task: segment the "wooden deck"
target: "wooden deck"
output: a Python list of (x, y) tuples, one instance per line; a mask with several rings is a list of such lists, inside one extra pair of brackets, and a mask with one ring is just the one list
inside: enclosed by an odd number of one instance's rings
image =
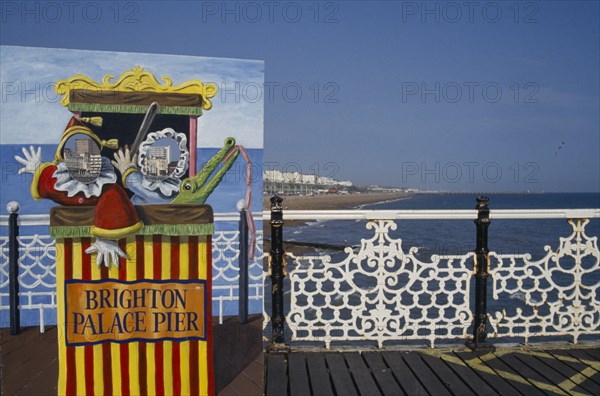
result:
[[(45, 333), (40, 333), (38, 327), (23, 328), (19, 336), (10, 336), (8, 327), (0, 329), (0, 374), (2, 385), (0, 395), (48, 395), (57, 393), (58, 364), (57, 355), (57, 327), (53, 326), (47, 328)], [(219, 395), (263, 395), (262, 320), (262, 315), (251, 315), (247, 324), (241, 325), (236, 317), (226, 317), (222, 325), (213, 325), (214, 349), (215, 386)]]
[(600, 395), (600, 347), (595, 347), (562, 349), (557, 347), (548, 347), (541, 349), (498, 349), (494, 352), (473, 352), (467, 349), (455, 350), (328, 352), (268, 352), (267, 359), (266, 395), (367, 395), (474, 395)]

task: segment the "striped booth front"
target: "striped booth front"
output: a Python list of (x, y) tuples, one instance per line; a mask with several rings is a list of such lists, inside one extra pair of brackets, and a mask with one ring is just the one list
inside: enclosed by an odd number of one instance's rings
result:
[(143, 395), (147, 394), (202, 395), (214, 393), (211, 328), (211, 237), (213, 230), (213, 212), (209, 205), (149, 205), (135, 207), (144, 226), (138, 233), (116, 242), (128, 258), (119, 258), (119, 267), (96, 265), (97, 255), (85, 253), (95, 240), (90, 234), (94, 207), (56, 207), (51, 210), (51, 231), (56, 240), (56, 264), (59, 337), (59, 370), (58, 393), (70, 395)]

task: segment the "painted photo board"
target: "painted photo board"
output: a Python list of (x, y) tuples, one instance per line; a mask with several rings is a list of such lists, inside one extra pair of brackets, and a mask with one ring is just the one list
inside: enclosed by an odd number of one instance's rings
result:
[[(21, 326), (57, 325), (59, 337), (59, 394), (212, 394), (214, 390), (211, 335), (213, 318), (237, 313), (238, 303), (231, 296), (236, 288), (237, 247), (229, 235), (240, 227), (234, 216), (242, 216), (248, 221), (250, 259), (261, 256), (261, 227), (251, 214), (261, 210), (262, 181), (263, 98), (248, 100), (222, 94), (243, 84), (263, 85), (264, 63), (257, 61), (165, 55), (1, 46), (1, 77), (3, 89), (0, 146), (3, 161), (1, 205), (36, 219), (18, 230), (25, 255), (19, 259), (20, 287)], [(7, 255), (3, 251), (1, 276), (2, 326), (8, 327)], [(258, 258), (251, 268), (250, 281), (262, 285), (262, 264)], [(249, 304), (250, 313), (261, 312), (263, 295), (256, 294)], [(6, 240), (7, 227), (2, 227), (2, 239)]]

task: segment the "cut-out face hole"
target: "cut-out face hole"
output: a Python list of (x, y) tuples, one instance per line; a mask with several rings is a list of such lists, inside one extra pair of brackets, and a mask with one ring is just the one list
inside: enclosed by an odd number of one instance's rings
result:
[(142, 168), (142, 172), (149, 178), (152, 180), (163, 180), (174, 174), (179, 160), (179, 151), (177, 142), (174, 139), (167, 137), (157, 140), (149, 146)]
[(70, 175), (76, 180), (83, 183), (90, 183), (96, 180), (100, 174), (102, 167), (102, 158), (100, 154), (100, 148), (98, 144), (95, 140), (84, 134), (75, 134), (68, 139), (63, 148), (63, 158)]
[(171, 177), (175, 179), (181, 178), (185, 173), (187, 169), (189, 160), (189, 155), (187, 147), (187, 140), (185, 134), (176, 132), (170, 128), (163, 129), (165, 130), (150, 133), (140, 145), (138, 163), (141, 171), (147, 179), (153, 182), (157, 182)]

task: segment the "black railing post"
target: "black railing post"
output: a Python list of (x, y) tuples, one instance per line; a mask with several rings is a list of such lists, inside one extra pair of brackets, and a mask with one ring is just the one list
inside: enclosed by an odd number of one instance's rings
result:
[(18, 220), (18, 212), (20, 208), (19, 204), (15, 201), (12, 201), (7, 204), (7, 209), (9, 213), (8, 229), (9, 237), (9, 295), (10, 317), (10, 335), (18, 335), (20, 331), (19, 293), (19, 248), (18, 237), (19, 233)]
[(248, 319), (248, 226), (246, 214), (246, 210), (242, 208), (239, 212), (240, 216), (239, 225), (239, 317), (242, 324), (246, 323)]
[(489, 198), (485, 196), (477, 197), (476, 209), (478, 210), (478, 218), (474, 221), (476, 225), (476, 242), (475, 255), (476, 259), (475, 278), (475, 308), (473, 330), (473, 340), (466, 344), (473, 349), (487, 349), (493, 347), (486, 342), (488, 321), (487, 312), (487, 279), (489, 276), (488, 259), (489, 261), (488, 236), (488, 228), (490, 224)]
[(284, 343), (284, 324), (285, 320), (283, 303), (284, 301), (284, 292), (283, 288), (284, 278), (284, 269), (283, 258), (284, 254), (283, 247), (283, 227), (282, 198), (276, 195), (270, 199), (271, 203), (271, 218), (270, 222), (271, 228), (271, 264), (270, 273), (272, 289), (272, 313), (271, 317), (272, 325), (272, 342), (281, 344)]

